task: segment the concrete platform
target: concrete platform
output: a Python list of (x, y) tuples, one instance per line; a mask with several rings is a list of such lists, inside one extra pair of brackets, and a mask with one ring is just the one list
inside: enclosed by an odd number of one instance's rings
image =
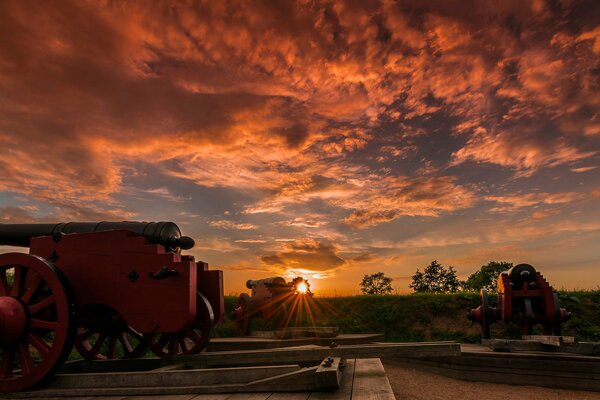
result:
[(468, 344), (462, 344), (461, 349), (461, 355), (457, 357), (438, 356), (434, 355), (410, 360), (404, 359), (403, 363), (408, 367), (420, 369), (456, 379), (517, 385), (528, 385), (562, 389), (586, 390), (600, 392), (600, 357), (564, 353), (527, 351), (513, 352), (496, 352), (485, 346)]

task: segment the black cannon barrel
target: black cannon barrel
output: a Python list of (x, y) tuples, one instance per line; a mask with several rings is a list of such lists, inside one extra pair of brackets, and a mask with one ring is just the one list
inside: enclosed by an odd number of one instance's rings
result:
[(536, 281), (537, 277), (536, 271), (534, 267), (528, 264), (518, 264), (510, 269), (508, 272), (510, 278), (510, 282), (516, 286), (521, 286), (525, 282), (531, 283)]
[(116, 222), (104, 222), (74, 222), (50, 224), (0, 224), (0, 245), (7, 245), (25, 247), (29, 247), (31, 238), (42, 236), (51, 236), (56, 234), (85, 233), (114, 230), (127, 230), (137, 235), (143, 236), (148, 239), (150, 243), (163, 245), (174, 252), (180, 249), (189, 249), (193, 247), (194, 243), (193, 239), (182, 235), (178, 226), (172, 222), (134, 222), (130, 221)]
[(257, 280), (248, 280), (246, 283), (247, 289), (251, 289), (262, 283), (266, 285), (267, 286), (280, 286), (282, 287), (287, 285), (287, 284), (284, 278), (280, 277), (270, 277), (272, 278), (268, 278)]

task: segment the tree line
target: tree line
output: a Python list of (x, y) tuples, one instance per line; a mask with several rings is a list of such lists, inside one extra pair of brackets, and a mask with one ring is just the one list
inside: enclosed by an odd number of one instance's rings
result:
[[(487, 264), (482, 266), (465, 280), (461, 280), (457, 277), (455, 269), (452, 266), (444, 267), (435, 260), (425, 267), (422, 272), (419, 268), (412, 277), (412, 283), (408, 286), (416, 292), (447, 293), (453, 293), (461, 291), (478, 291), (482, 288), (487, 288), (492, 291), (496, 291), (497, 287), (497, 280), (500, 273), (509, 269), (514, 265), (512, 263), (503, 261), (500, 262), (492, 261)], [(378, 272), (373, 274), (365, 274), (360, 284), (361, 292), (368, 295), (383, 295), (392, 293), (393, 289), (392, 284), (392, 278), (388, 277), (382, 272)]]

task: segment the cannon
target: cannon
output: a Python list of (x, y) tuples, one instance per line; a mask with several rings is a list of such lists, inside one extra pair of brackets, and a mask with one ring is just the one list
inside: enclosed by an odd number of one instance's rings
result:
[(0, 254), (0, 392), (11, 392), (28, 389), (44, 381), (60, 368), (74, 346), (84, 359), (91, 360), (141, 356), (147, 348), (160, 357), (171, 355), (197, 353), (206, 347), (212, 327), (221, 320), (224, 312), (223, 283), (222, 271), (209, 269), (207, 264), (180, 252), (194, 247), (194, 240), (183, 235), (174, 222), (119, 222), (77, 223), (53, 224), (0, 224), (0, 245), (29, 247), (29, 254), (12, 252)]
[(255, 316), (262, 314), (264, 321), (273, 321), (280, 329), (288, 325), (293, 315), (299, 311), (303, 305), (302, 300), (312, 295), (308, 281), (300, 277), (295, 278), (290, 282), (286, 282), (284, 278), (280, 277), (273, 277), (259, 280), (248, 280), (246, 283), (247, 288), (252, 290), (252, 297), (243, 292), (239, 297), (238, 301), (232, 312), (232, 318), (238, 324), (239, 333), (243, 336), (249, 334), (251, 319)]
[(561, 336), (561, 324), (569, 319), (571, 314), (566, 309), (561, 307), (558, 295), (545, 279), (540, 272), (536, 271), (534, 267), (528, 264), (519, 264), (500, 274), (498, 278), (498, 304), (496, 308), (490, 305), (489, 294), (486, 288), (480, 290), (481, 305), (469, 311), (467, 315), (468, 319), (481, 325), (483, 339), (490, 339), (490, 325), (498, 321), (515, 323), (521, 327), (523, 335), (532, 335), (535, 324), (542, 324), (545, 335)]

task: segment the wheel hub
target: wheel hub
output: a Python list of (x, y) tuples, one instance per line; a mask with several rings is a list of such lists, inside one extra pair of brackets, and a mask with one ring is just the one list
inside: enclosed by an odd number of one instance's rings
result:
[(2, 296), (0, 299), (0, 343), (11, 345), (15, 344), (24, 334), (27, 323), (27, 316), (24, 308), (18, 300), (12, 297), (6, 296)]

